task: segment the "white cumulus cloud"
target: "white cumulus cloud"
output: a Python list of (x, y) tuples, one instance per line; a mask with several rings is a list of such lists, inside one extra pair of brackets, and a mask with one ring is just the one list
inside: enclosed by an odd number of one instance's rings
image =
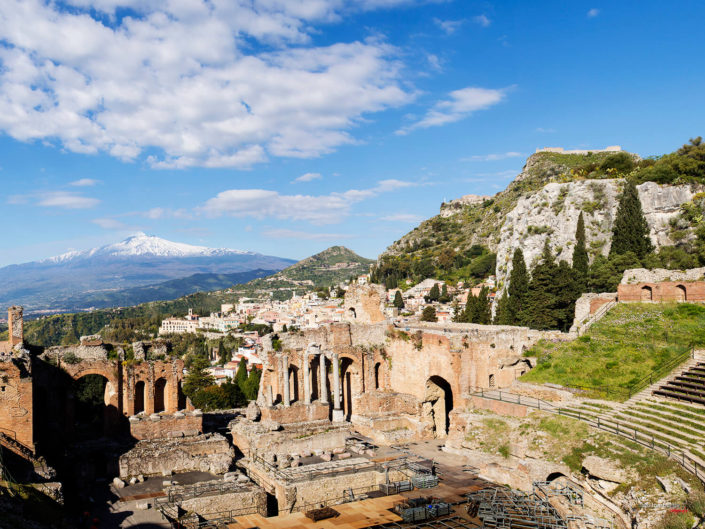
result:
[(591, 8), (587, 13), (588, 18), (593, 18), (598, 16), (600, 12), (600, 10), (596, 8)]
[(395, 132), (400, 135), (404, 135), (416, 129), (438, 126), (459, 121), (478, 110), (486, 109), (499, 103), (505, 98), (507, 89), (491, 89), (476, 87), (468, 87), (450, 92), (447, 99), (437, 102), (420, 120), (413, 124), (402, 128)]
[(399, 213), (400, 214), (395, 214), (381, 217), (381, 220), (386, 221), (394, 222), (415, 223), (420, 222), (424, 219), (422, 217), (413, 214)]
[(273, 190), (255, 189), (233, 189), (220, 192), (196, 209), (197, 213), (210, 217), (230, 216), (239, 218), (250, 217), (259, 219), (272, 218), (282, 220), (305, 221), (317, 225), (338, 223), (350, 214), (351, 207), (355, 204), (383, 193), (417, 185), (412, 182), (390, 179), (378, 182), (375, 187), (361, 190), (353, 189), (343, 192), (335, 192), (325, 195), (285, 195)]
[[(174, 168), (194, 166), (247, 168), (270, 157), (314, 157), (355, 141), (350, 131), (368, 114), (407, 103), (413, 96), (402, 84), (397, 49), (377, 38), (319, 46), (310, 43), (317, 24), (339, 20), (347, 11), (392, 7), (412, 0), (254, 0), (208, 1), (68, 0), (64, 3), (39, 0), (7, 0), (0, 5), (0, 130), (21, 141), (47, 140), (76, 153), (104, 152), (124, 160), (133, 160), (148, 152), (147, 162), (153, 166)], [(117, 8), (130, 8), (130, 16), (116, 16)]]
[(491, 20), (485, 15), (484, 14), (473, 17), (473, 21), (483, 27), (489, 27), (491, 24)]

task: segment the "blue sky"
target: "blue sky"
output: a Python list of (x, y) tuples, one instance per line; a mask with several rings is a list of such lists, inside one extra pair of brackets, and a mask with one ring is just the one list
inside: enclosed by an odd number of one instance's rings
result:
[(36, 0), (7, 0), (0, 5), (0, 199), (5, 215), (0, 265), (23, 262), (116, 241), (139, 231), (194, 244), (245, 249), (298, 259), (340, 243), (372, 258), (422, 220), (437, 213), (441, 201), (467, 194), (493, 194), (505, 187), (537, 147), (598, 148), (615, 144), (645, 156), (669, 152), (703, 131), (705, 108), (702, 104), (705, 5), (700, 2), (506, 2), (382, 0), (169, 0), (75, 0), (49, 4)]

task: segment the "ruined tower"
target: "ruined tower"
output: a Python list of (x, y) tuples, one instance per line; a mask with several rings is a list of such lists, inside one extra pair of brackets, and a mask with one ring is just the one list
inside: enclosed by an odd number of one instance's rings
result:
[(23, 343), (23, 307), (13, 306), (8, 309), (8, 324), (10, 348)]

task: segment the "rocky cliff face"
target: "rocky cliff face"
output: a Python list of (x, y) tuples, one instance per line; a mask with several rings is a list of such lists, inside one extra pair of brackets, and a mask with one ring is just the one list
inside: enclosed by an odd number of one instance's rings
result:
[[(582, 211), (584, 216), (588, 249), (592, 257), (600, 253), (607, 256), (610, 248), (612, 231), (623, 180), (588, 180), (565, 183), (550, 183), (537, 192), (519, 199), (515, 207), (506, 216), (500, 232), (500, 240), (497, 246), (497, 284), (502, 285), (510, 272), (512, 255), (516, 248), (521, 248), (528, 266), (532, 267), (540, 256), (546, 239), (557, 258), (571, 263), (578, 218)], [(693, 186), (662, 186), (652, 182), (647, 182), (637, 187), (646, 219), (651, 229), (650, 237), (655, 247), (675, 244), (669, 237), (670, 230), (669, 221), (679, 214), (681, 204), (691, 200), (698, 190)]]

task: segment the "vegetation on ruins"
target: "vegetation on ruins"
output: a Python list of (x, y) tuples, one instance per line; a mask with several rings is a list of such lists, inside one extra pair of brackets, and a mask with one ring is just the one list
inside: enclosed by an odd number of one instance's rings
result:
[[(526, 382), (550, 383), (588, 388), (604, 388), (608, 398), (626, 398), (629, 394), (624, 390), (685, 353), (693, 347), (705, 345), (705, 307), (689, 303), (669, 304), (630, 304), (618, 304), (601, 320), (595, 324), (582, 336), (576, 340), (557, 343), (543, 340), (524, 354), (537, 357), (538, 366), (522, 377)], [(615, 388), (613, 392), (607, 392), (608, 388)]]

